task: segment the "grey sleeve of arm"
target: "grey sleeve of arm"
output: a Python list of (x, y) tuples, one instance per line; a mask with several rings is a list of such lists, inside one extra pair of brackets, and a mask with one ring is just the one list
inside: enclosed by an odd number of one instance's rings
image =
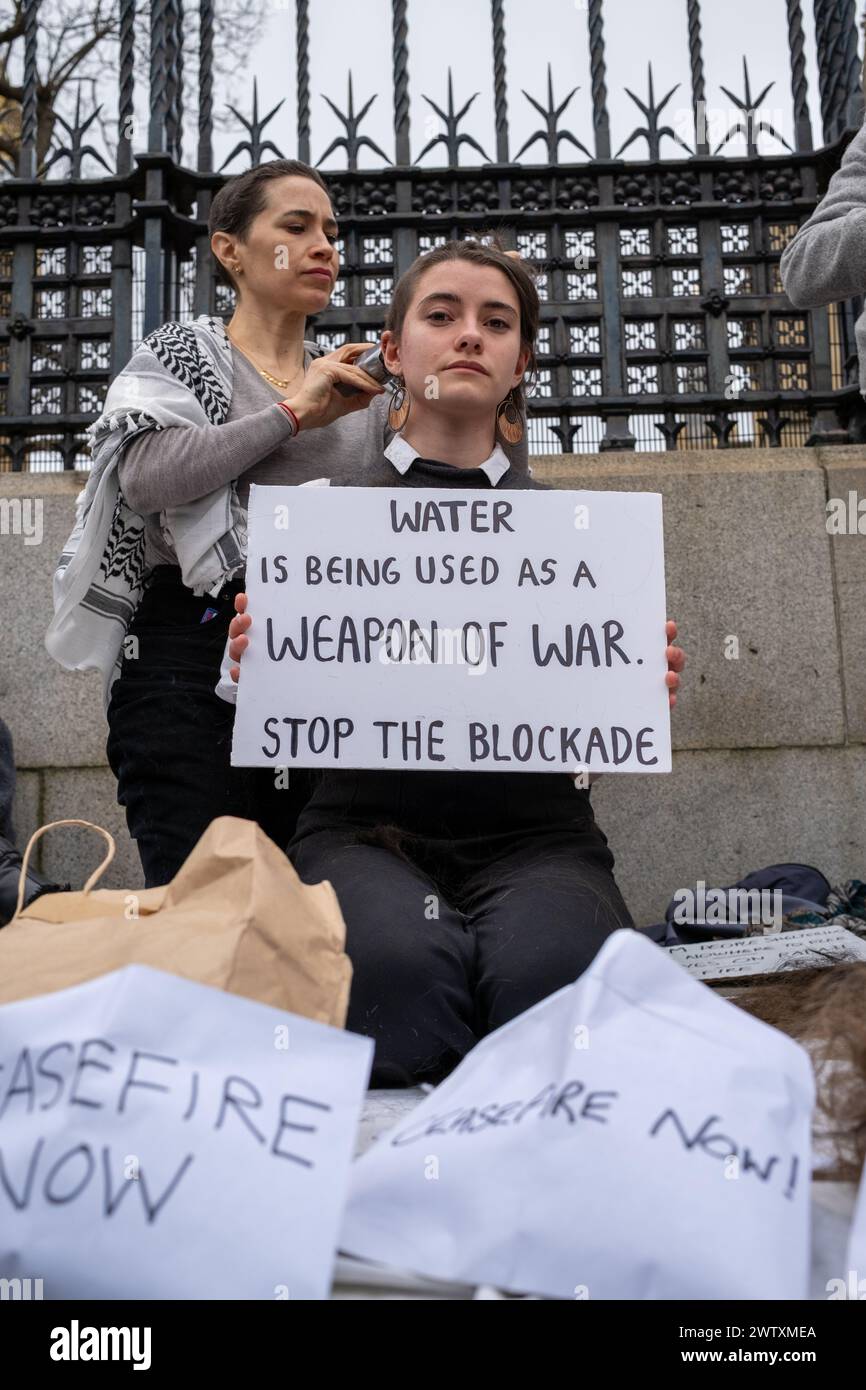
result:
[(864, 125), (847, 148), (840, 167), (832, 178), (825, 196), (810, 219), (803, 225), (786, 248), (781, 260), (781, 274), (786, 294), (795, 308), (811, 308), (866, 292), (866, 127)]
[(119, 482), (128, 505), (142, 516), (189, 503), (233, 481), (293, 434), (291, 419), (274, 404), (259, 411), (223, 425), (173, 426), (149, 430), (128, 444), (118, 465)]

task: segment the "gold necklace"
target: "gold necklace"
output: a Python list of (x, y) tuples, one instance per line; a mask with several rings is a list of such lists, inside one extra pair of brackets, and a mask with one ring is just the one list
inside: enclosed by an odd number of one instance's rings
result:
[[(226, 329), (226, 335), (242, 354), (247, 357), (258, 373), (270, 383), (279, 389), (286, 390), (297, 378), (300, 373), (296, 372), (293, 378), (286, 380), (279, 379), (260, 367), (252, 358), (249, 353), (239, 347)], [(305, 372), (303, 365), (299, 372)]]

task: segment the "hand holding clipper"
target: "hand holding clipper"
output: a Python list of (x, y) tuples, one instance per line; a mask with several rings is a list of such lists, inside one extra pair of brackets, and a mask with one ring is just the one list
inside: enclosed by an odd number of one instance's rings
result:
[[(365, 372), (381, 385), (392, 378), (385, 365), (380, 347), (377, 346), (369, 349), (356, 358), (353, 365)], [(336, 382), (334, 388), (344, 396), (356, 395), (359, 388), (347, 382)]]

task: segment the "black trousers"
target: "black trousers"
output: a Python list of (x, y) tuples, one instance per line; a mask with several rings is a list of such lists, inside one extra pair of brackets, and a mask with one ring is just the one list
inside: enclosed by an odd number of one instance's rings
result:
[[(236, 593), (244, 584), (238, 577), (216, 597), (196, 597), (181, 581), (177, 566), (156, 566), (128, 631), (121, 672), (113, 686), (107, 715), (109, 727), (106, 754), (118, 784), (118, 803), (124, 806), (130, 835), (136, 840), (147, 887), (164, 884), (174, 876), (210, 822), (222, 814), (254, 819), (283, 850), (292, 836), (300, 809), (309, 796), (313, 774), (293, 768), (288, 775), (288, 786), (278, 786), (274, 769), (231, 768), (229, 760), (235, 707), (214, 694)], [(217, 615), (202, 621), (208, 609), (215, 609)]]
[(588, 798), (565, 774), (326, 772), (299, 819), (288, 853), (303, 882), (331, 880), (347, 925), (347, 951), (354, 966), (346, 1028), (376, 1039), (371, 1086), (396, 1087), (443, 1080), (479, 1039), (580, 976), (613, 930), (635, 926), (613, 877), (614, 858), (592, 813)]

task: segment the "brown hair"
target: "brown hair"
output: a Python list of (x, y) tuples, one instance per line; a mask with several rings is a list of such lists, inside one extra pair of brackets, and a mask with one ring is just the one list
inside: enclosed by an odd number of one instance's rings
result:
[[(270, 180), (290, 176), (309, 178), (316, 183), (330, 196), (330, 191), (320, 174), (312, 167), (299, 160), (277, 159), (256, 166), (242, 174), (230, 178), (218, 191), (212, 201), (208, 222), (209, 236), (220, 230), (243, 240), (254, 220), (266, 205), (266, 185)], [(214, 257), (217, 281), (237, 290), (234, 279), (215, 255)]]
[[(473, 239), (451, 240), (416, 258), (397, 282), (384, 326), (399, 340), (407, 312), (422, 278), (430, 268), (447, 261), (466, 261), (476, 265), (491, 266), (502, 271), (514, 287), (520, 308), (520, 333), (522, 346), (529, 349), (528, 372), (533, 376), (538, 372), (535, 349), (540, 315), (539, 299), (532, 270), (527, 263), (508, 254), (498, 234), (490, 233), (491, 243), (487, 244)], [(521, 382), (513, 389), (514, 399), (521, 413), (525, 413), (525, 396)]]
[[(812, 1064), (817, 1073), (817, 1111), (831, 1146), (836, 1168), (828, 1175), (838, 1180), (857, 1182), (866, 1158), (866, 962), (846, 962), (827, 967), (786, 972), (787, 977), (765, 982), (736, 994), (730, 1002), (802, 1043), (811, 1043)], [(841, 1064), (841, 1067), (826, 1066), (827, 1062)]]

